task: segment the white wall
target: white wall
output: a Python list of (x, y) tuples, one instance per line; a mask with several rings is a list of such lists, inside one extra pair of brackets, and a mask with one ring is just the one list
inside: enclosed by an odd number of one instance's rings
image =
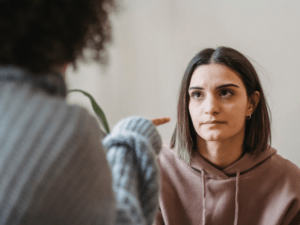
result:
[[(257, 69), (265, 90), (272, 114), (272, 144), (282, 156), (300, 166), (300, 62), (300, 21), (300, 0), (193, 0), (122, 0), (121, 12), (112, 16), (114, 41), (109, 48), (110, 63), (106, 70), (95, 64), (81, 64), (75, 73), (70, 67), (67, 71), (67, 81), (69, 89), (79, 88), (90, 92), (104, 110), (111, 128), (122, 118), (133, 115), (141, 115), (149, 119), (157, 117), (169, 116), (173, 119), (169, 124), (158, 127), (164, 139), (169, 139), (175, 126), (177, 101), (181, 79), (184, 71), (191, 58), (200, 50), (207, 47), (228, 46), (236, 49), (251, 59)], [(85, 106), (93, 113), (89, 100), (80, 94), (73, 93), (68, 96), (69, 103), (75, 103)]]

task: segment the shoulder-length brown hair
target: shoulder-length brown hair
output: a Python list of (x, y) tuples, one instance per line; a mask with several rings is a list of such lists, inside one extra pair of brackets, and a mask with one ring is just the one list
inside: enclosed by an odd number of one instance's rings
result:
[(188, 65), (182, 80), (177, 110), (177, 124), (172, 136), (170, 144), (171, 148), (174, 149), (179, 157), (189, 165), (191, 161), (192, 153), (196, 148), (196, 140), (197, 134), (192, 123), (188, 107), (189, 100), (188, 89), (192, 75), (196, 68), (200, 66), (214, 63), (223, 65), (235, 71), (239, 74), (246, 89), (248, 98), (252, 98), (254, 92), (257, 91), (260, 93), (260, 100), (250, 119), (246, 123), (244, 143), (243, 144), (244, 151), (253, 154), (258, 154), (264, 151), (268, 146), (271, 141), (271, 133), (269, 108), (257, 73), (250, 61), (241, 53), (231, 48), (222, 46), (215, 49), (209, 48), (201, 51), (193, 57)]

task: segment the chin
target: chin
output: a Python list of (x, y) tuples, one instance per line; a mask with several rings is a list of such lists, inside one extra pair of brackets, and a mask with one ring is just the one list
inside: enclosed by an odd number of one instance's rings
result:
[(209, 131), (205, 132), (198, 133), (198, 135), (203, 139), (207, 141), (220, 141), (225, 140), (229, 138), (228, 135), (224, 134), (224, 132), (220, 132), (214, 131), (215, 132)]
[(209, 136), (211, 137), (202, 137), (204, 136), (200, 137), (206, 141), (222, 141), (228, 139), (225, 137), (220, 137), (218, 136), (219, 137), (212, 136), (214, 137)]

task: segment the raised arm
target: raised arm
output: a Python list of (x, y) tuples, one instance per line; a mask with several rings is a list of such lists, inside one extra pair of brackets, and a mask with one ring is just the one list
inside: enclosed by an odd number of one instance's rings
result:
[(107, 159), (111, 168), (113, 177), (113, 187), (117, 203), (116, 209), (117, 213), (117, 218), (115, 224), (152, 224), (155, 218), (158, 206), (159, 182), (159, 171), (156, 158), (161, 149), (161, 139), (155, 127), (150, 120), (140, 117), (130, 117), (119, 122), (112, 131), (103, 141), (107, 151)]

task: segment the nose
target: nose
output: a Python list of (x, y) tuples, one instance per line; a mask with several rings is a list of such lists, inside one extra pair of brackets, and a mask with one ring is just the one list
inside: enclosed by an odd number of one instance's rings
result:
[(204, 110), (205, 114), (209, 114), (214, 115), (218, 114), (220, 110), (217, 99), (216, 99), (212, 96), (207, 96), (204, 101)]

